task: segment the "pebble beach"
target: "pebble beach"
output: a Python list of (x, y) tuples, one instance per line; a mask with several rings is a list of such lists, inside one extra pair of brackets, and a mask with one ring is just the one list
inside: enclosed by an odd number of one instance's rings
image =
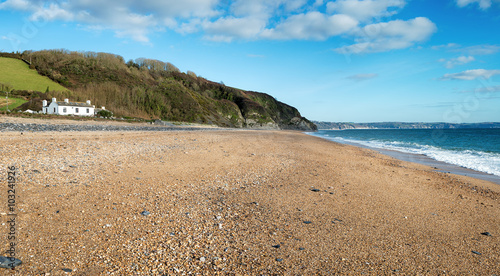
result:
[(46, 130), (32, 131), (15, 126), (34, 122), (16, 121), (0, 133), (1, 214), (0, 237), (3, 255), (9, 244), (9, 213), (7, 196), (9, 168), (14, 166), (16, 171), (15, 200), (15, 257), (23, 262), (13, 270), (0, 268), (0, 275), (489, 275), (500, 275), (500, 185), (482, 180), (440, 172), (426, 166), (397, 160), (370, 150), (335, 143), (294, 131), (276, 131), (172, 128), (168, 131), (82, 129), (78, 131)]

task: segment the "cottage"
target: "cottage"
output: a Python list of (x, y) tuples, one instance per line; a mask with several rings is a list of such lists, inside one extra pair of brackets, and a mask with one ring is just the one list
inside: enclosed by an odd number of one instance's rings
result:
[(61, 102), (57, 102), (56, 98), (52, 98), (52, 102), (47, 105), (47, 101), (44, 99), (42, 103), (43, 107), (42, 112), (45, 114), (68, 115), (87, 116), (94, 116), (95, 106), (91, 105), (91, 101), (88, 99), (85, 103), (79, 102), (69, 102), (68, 98)]

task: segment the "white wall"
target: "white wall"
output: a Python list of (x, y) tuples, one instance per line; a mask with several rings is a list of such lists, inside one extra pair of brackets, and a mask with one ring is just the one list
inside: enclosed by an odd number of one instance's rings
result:
[[(88, 116), (94, 116), (94, 107), (88, 107), (66, 106), (60, 106), (56, 103), (55, 102), (51, 102), (48, 106), (43, 108), (47, 108), (46, 112), (44, 112), (48, 114), (67, 115)], [(64, 109), (66, 109), (66, 112), (64, 112)], [(88, 113), (87, 111), (88, 108)]]

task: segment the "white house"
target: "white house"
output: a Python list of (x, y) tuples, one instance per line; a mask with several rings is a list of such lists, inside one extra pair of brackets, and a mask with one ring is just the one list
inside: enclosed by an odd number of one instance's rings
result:
[(67, 115), (88, 116), (94, 116), (95, 106), (91, 105), (91, 101), (89, 99), (85, 103), (79, 102), (69, 102), (68, 98), (61, 102), (57, 102), (56, 98), (52, 98), (52, 102), (47, 105), (47, 101), (45, 100), (42, 101), (43, 109), (42, 107), (42, 112), (45, 114)]

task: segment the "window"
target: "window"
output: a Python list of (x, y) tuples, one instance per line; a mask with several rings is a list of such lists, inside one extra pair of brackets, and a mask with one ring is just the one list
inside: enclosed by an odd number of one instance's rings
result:
[(65, 108), (67, 107), (63, 108), (63, 113), (66, 113), (67, 112), (67, 108)]
[(88, 107), (87, 109), (87, 113), (90, 113), (90, 109)]
[(79, 108), (75, 108), (75, 113), (78, 113), (79, 112)]
[(52, 112), (56, 113), (56, 108), (52, 108), (55, 110)]

